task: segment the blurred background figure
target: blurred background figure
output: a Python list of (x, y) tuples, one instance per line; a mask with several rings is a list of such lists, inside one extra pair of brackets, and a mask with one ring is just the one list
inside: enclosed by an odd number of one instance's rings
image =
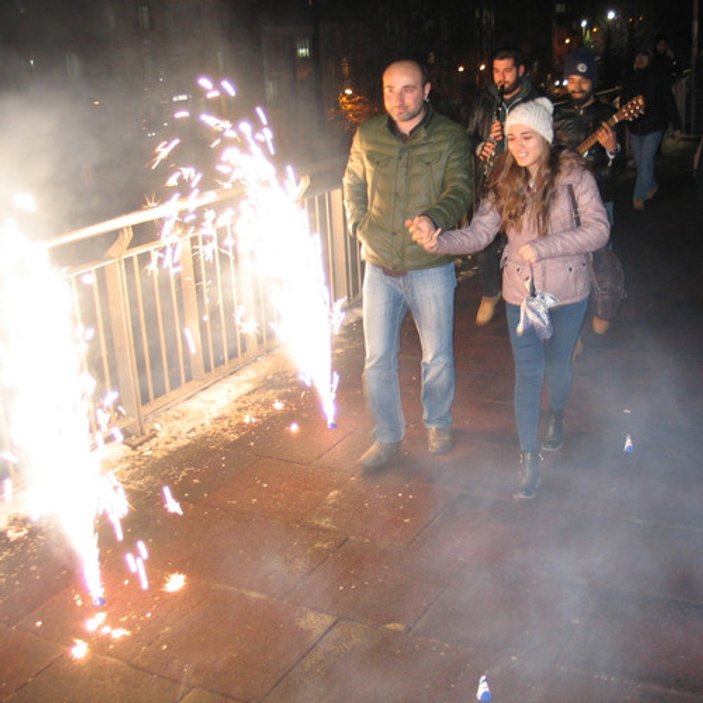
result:
[(620, 101), (624, 104), (638, 95), (643, 95), (645, 103), (645, 113), (627, 125), (636, 168), (636, 177), (633, 195), (633, 210), (638, 211), (645, 210), (645, 202), (653, 199), (658, 190), (658, 186), (655, 174), (655, 162), (665, 131), (671, 126), (674, 138), (680, 140), (682, 125), (672, 91), (670, 81), (661, 73), (654, 70), (652, 66), (652, 52), (643, 48), (636, 51), (632, 72), (625, 77)]

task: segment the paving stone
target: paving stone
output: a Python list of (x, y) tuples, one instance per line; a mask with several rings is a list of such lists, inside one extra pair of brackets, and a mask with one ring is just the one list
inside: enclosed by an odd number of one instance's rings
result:
[(4, 700), (28, 681), (36, 676), (53, 662), (63, 656), (65, 652), (64, 648), (53, 642), (46, 641), (38, 636), (0, 625), (0, 700)]
[(451, 577), (461, 566), (460, 562), (430, 555), (419, 555), (394, 547), (382, 547), (350, 539), (338, 549), (319, 567), (302, 581), (287, 598), (290, 602), (309, 606), (344, 618), (378, 626), (408, 629), (447, 586)]
[(471, 662), (482, 671), (503, 667), (514, 659), (524, 659), (541, 663), (554, 664), (584, 612), (589, 601), (589, 590), (582, 584), (553, 576), (523, 569), (496, 568), (475, 562), (467, 565), (451, 582), (449, 586), (421, 618), (412, 632), (460, 646), (471, 654)]
[(135, 663), (142, 669), (186, 684), (247, 701), (261, 699), (300, 660), (334, 623), (333, 617), (307, 609), (284, 604), (264, 597), (250, 595), (229, 590), (213, 590), (207, 599), (172, 623), (170, 628), (143, 649)]
[(367, 539), (382, 543), (407, 544), (430, 522), (455, 495), (450, 489), (409, 480), (399, 473), (390, 473), (387, 469), (393, 465), (389, 461), (389, 467), (378, 475), (362, 476), (352, 479), (326, 498), (307, 520), (310, 524), (337, 531), (361, 539)]
[(245, 513), (249, 513), (280, 520), (296, 522), (301, 520), (312, 511), (325, 499), (330, 492), (339, 489), (350, 477), (322, 466), (296, 463), (267, 458), (263, 458), (238, 471), (236, 475), (210, 494), (205, 501), (208, 504)]
[(380, 701), (391, 703), (421, 703), (438, 700), (453, 689), (462, 672), (469, 667), (466, 653), (445, 643), (412, 636), (381, 628), (372, 628), (342, 621), (295, 667), (262, 702), (267, 703), (336, 703), (342, 702), (373, 703)]
[(564, 650), (560, 659), (560, 665), (604, 677), (616, 677), (703, 697), (703, 603), (694, 604), (670, 598), (653, 598), (645, 595), (611, 590), (605, 590), (596, 594), (588, 611)]
[(83, 660), (73, 660), (66, 655), (43, 671), (8, 699), (12, 703), (36, 703), (40, 701), (55, 703), (94, 703), (105, 700), (118, 701), (122, 703), (171, 703), (176, 699), (183, 686), (177, 681), (167, 680), (108, 658), (92, 655)]

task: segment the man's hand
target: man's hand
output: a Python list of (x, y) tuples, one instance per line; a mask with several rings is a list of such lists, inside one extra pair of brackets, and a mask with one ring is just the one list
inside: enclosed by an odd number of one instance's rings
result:
[(479, 152), (479, 160), (484, 161), (484, 162), (490, 159), (495, 152), (497, 143), (503, 138), (503, 131), (501, 122), (496, 120), (492, 123), (490, 132), (488, 138), (481, 144), (481, 148)]
[(414, 241), (428, 251), (432, 252), (436, 250), (438, 237), (441, 233), (441, 228), (436, 228), (430, 218), (425, 215), (420, 215), (411, 220), (409, 219), (405, 221), (405, 225), (409, 231)]
[(615, 132), (608, 124), (604, 122), (596, 133), (598, 141), (604, 148), (608, 152), (612, 154), (617, 151), (618, 145), (617, 138)]

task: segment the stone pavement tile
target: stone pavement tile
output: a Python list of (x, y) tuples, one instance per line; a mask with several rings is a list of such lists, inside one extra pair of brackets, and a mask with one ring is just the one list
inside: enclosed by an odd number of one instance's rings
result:
[(446, 587), (451, 577), (463, 565), (458, 561), (393, 547), (384, 547), (349, 539), (310, 575), (303, 579), (286, 600), (337, 615), (342, 618), (372, 625), (408, 629)]
[(306, 523), (354, 537), (379, 543), (396, 544), (408, 544), (456, 495), (451, 489), (440, 486), (426, 484), (409, 477), (397, 468), (400, 457), (378, 472), (354, 477), (328, 496), (307, 518)]
[(573, 512), (552, 510), (535, 540), (526, 548), (523, 556), (528, 559), (533, 568), (584, 581), (596, 587), (611, 587), (634, 592), (673, 597), (703, 602), (703, 564), (700, 559), (703, 548), (703, 534), (700, 530), (647, 524)]
[(176, 591), (166, 590), (170, 575), (148, 567), (148, 589), (143, 589), (138, 579), (117, 565), (113, 564), (102, 570), (102, 580), (104, 587), (105, 605), (98, 607), (93, 605), (83, 588), (75, 587), (66, 589), (47, 601), (19, 623), (17, 627), (31, 634), (71, 647), (77, 639), (84, 641), (92, 652), (120, 660), (137, 658), (141, 649), (183, 616), (195, 608), (209, 593), (208, 585), (186, 578), (182, 588)]
[(301, 464), (264, 457), (237, 472), (232, 478), (210, 494), (204, 502), (211, 505), (279, 520), (295, 522), (302, 520), (309, 513), (332, 491), (338, 488), (349, 479), (349, 475), (325, 467), (312, 464)]
[(56, 527), (44, 521), (30, 526), (26, 534), (12, 542), (7, 539), (4, 533), (0, 534), (0, 624), (12, 625), (16, 623), (40, 604), (48, 597), (62, 590), (75, 579), (75, 559), (65, 538)]
[(183, 614), (139, 653), (134, 662), (142, 669), (179, 682), (184, 686), (193, 686), (246, 701), (261, 699), (303, 657), (334, 623), (334, 618), (311, 610), (282, 603), (263, 597), (234, 591), (213, 589), (205, 600), (192, 610)]
[(230, 444), (232, 450), (302, 463), (310, 462), (323, 455), (343, 438), (344, 433), (327, 427), (325, 418), (317, 400), (310, 391), (306, 391), (306, 400), (294, 408), (283, 407), (280, 412), (252, 424), (250, 430)]
[(512, 402), (484, 402), (476, 397), (473, 393), (468, 394), (458, 394), (453, 408), (454, 426), (464, 432), (467, 440), (476, 440), (482, 442), (493, 442), (499, 444), (507, 444), (512, 446), (516, 456), (519, 451), (517, 439), (514, 410)]
[(457, 368), (460, 369), (459, 377), (465, 373), (480, 374), (487, 368), (499, 368), (505, 371), (510, 370), (512, 377), (513, 361), (505, 320), (503, 320), (497, 328), (505, 334), (495, 334), (492, 339), (483, 338), (479, 344), (476, 339), (462, 334), (455, 325), (455, 355)]
[(71, 660), (67, 654), (39, 674), (8, 699), (8, 703), (37, 703), (38, 701), (56, 703), (94, 703), (98, 701), (113, 701), (121, 703), (171, 703), (178, 698), (183, 686), (177, 681), (168, 680), (112, 659), (96, 655), (88, 655), (84, 660)]
[(18, 630), (0, 625), (0, 700), (4, 700), (28, 680), (32, 679), (52, 663), (61, 657), (65, 652), (64, 648), (53, 642), (47, 641), (35, 635), (22, 632)]
[(380, 703), (426, 703), (430, 701), (441, 701), (446, 694), (452, 690), (460, 676), (471, 665), (466, 653), (448, 644), (381, 628), (372, 628), (359, 624), (340, 621), (325, 637), (264, 699), (262, 703)]
[(703, 603), (694, 604), (672, 599), (653, 598), (628, 592), (608, 590), (596, 594), (589, 609), (564, 649), (559, 664), (564, 667), (605, 677), (623, 678), (641, 683), (703, 697)]
[[(512, 659), (507, 663), (491, 667), (485, 672), (494, 701), (518, 701), (522, 703), (603, 703), (692, 703), (700, 698), (666, 689), (648, 686), (614, 677), (581, 673), (539, 662)], [(443, 699), (441, 703), (464, 703), (475, 699), (478, 681), (475, 677), (465, 676), (447, 698)]]
[(462, 559), (468, 562), (477, 560), (496, 565), (526, 562), (545, 532), (551, 528), (553, 521), (551, 517), (540, 511), (537, 499), (527, 503), (518, 502), (509, 497), (498, 499), (471, 494), (461, 495), (428, 525), (411, 544), (411, 548), (435, 555)]
[(362, 454), (374, 441), (372, 432), (373, 424), (370, 417), (366, 416), (357, 421), (340, 415), (339, 419), (340, 427), (344, 432), (339, 442), (332, 447), (325, 453), (313, 462), (333, 470), (339, 470), (353, 474), (359, 473), (360, 469), (358, 461)]
[(204, 445), (202, 441), (194, 441), (173, 453), (170, 460), (178, 475), (167, 483), (174, 496), (190, 502), (196, 502), (223, 484), (241, 469), (245, 468), (256, 460), (256, 456), (228, 446), (212, 448)]
[(263, 592), (275, 597), (291, 589), (301, 576), (309, 572), (344, 540), (344, 535), (314, 527), (281, 522), (198, 504), (181, 516), (165, 514), (149, 531), (142, 532), (141, 537), (148, 545), (150, 564), (165, 572), (179, 571), (191, 578), (243, 589)]
[(540, 489), (539, 496), (540, 504), (550, 504), (557, 510), (580, 512), (631, 521), (638, 521), (655, 524), (703, 529), (703, 512), (700, 507), (703, 502), (703, 476), (688, 472), (668, 470), (664, 475), (658, 470), (636, 465), (614, 466), (592, 466), (576, 465), (555, 457), (550, 463), (549, 472)]
[(236, 703), (237, 699), (230, 697), (208, 692), (201, 689), (192, 689), (184, 698), (180, 699), (179, 703), (230, 703), (234, 701)]
[(555, 663), (561, 650), (565, 645), (588, 605), (589, 593), (584, 586), (568, 579), (521, 569), (498, 568), (476, 562), (469, 564), (453, 579), (446, 590), (419, 620), (411, 632), (454, 644), (470, 652), (472, 665), (483, 671), (509, 663), (513, 658), (532, 660), (544, 663)]
[(478, 369), (462, 366), (457, 368), (456, 392), (458, 397), (464, 399), (479, 399), (483, 402), (489, 401), (511, 403), (513, 398), (514, 386), (514, 378), (512, 364), (510, 367), (489, 366)]

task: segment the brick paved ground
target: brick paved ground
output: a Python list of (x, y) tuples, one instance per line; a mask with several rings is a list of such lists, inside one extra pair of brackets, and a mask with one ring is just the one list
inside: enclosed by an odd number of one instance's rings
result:
[[(512, 365), (503, 315), (481, 331), (472, 325), (479, 294), (476, 280), (465, 267), (459, 289), (456, 322), (458, 393), (455, 409), (456, 449), (444, 457), (428, 456), (419, 416), (418, 345), (411, 325), (404, 329), (401, 364), (409, 431), (402, 453), (384, 472), (366, 476), (354, 462), (370, 439), (360, 386), (363, 346), (358, 322), (345, 328), (335, 362), (341, 373), (338, 429), (327, 429), (312, 395), (291, 382), (289, 372), (273, 373), (204, 424), (183, 415), (172, 444), (146, 443), (124, 458), (120, 470), (133, 508), (125, 523), (127, 545), (142, 538), (149, 547), (149, 590), (143, 591), (124, 568), (124, 547), (115, 545), (109, 529), (101, 527), (102, 563), (107, 592), (107, 624), (131, 633), (120, 640), (86, 633), (82, 624), (96, 610), (80, 602), (83, 588), (61, 537), (40, 526), (12, 544), (0, 536), (0, 700), (31, 703), (260, 701), (264, 703), (460, 702), (474, 700), (479, 676), (486, 673), (496, 702), (547, 703), (703, 700), (703, 280), (701, 204), (694, 201), (686, 167), (691, 144), (663, 155), (668, 175), (646, 213), (630, 213), (628, 187), (622, 189), (614, 241), (628, 272), (630, 299), (606, 336), (584, 332), (585, 351), (578, 360), (565, 449), (545, 462), (543, 485), (533, 503), (519, 504), (510, 499), (517, 480), (517, 452), (511, 404)], [(183, 517), (165, 512), (159, 490), (167, 482), (183, 506)], [(271, 397), (285, 401), (284, 410), (259, 412), (259, 421), (246, 426), (243, 416), (269, 406)], [(186, 587), (168, 594), (161, 587), (173, 571), (186, 574)], [(85, 639), (91, 650), (81, 662), (69, 656), (75, 638)], [(633, 436), (634, 453), (622, 451), (626, 434)]]

